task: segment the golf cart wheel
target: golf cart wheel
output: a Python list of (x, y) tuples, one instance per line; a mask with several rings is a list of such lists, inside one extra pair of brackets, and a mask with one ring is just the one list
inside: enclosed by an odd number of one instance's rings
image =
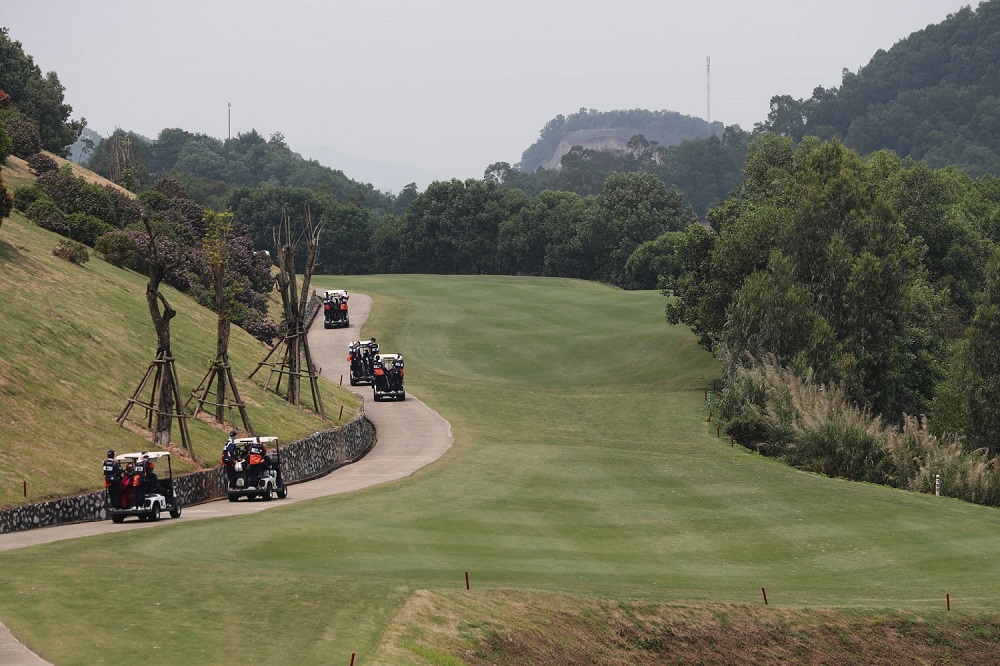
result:
[(111, 516), (112, 522), (116, 524), (120, 524), (123, 523), (125, 516), (123, 515), (116, 514)]
[(373, 398), (375, 402), (379, 402), (382, 400), (382, 396), (380, 394), (376, 393), (374, 393), (373, 396)]
[(231, 502), (237, 502), (239, 498), (239, 495), (229, 494), (227, 499)]
[(265, 501), (270, 501), (272, 498), (272, 488), (268, 485), (261, 494), (261, 499)]
[(276, 492), (277, 497), (280, 499), (285, 499), (287, 496), (287, 487), (285, 486), (281, 486)]
[(158, 503), (154, 503), (152, 507), (151, 513), (149, 516), (149, 520), (152, 522), (156, 522), (160, 520), (161, 507)]
[(354, 378), (350, 378), (350, 385), (353, 386), (357, 386), (358, 384), (357, 380)]
[(401, 392), (399, 396), (399, 400), (404, 401), (406, 398), (405, 392)]
[(141, 514), (137, 515), (137, 517), (140, 522), (145, 522), (149, 519), (149, 515), (147, 514)]
[(169, 515), (173, 518), (179, 518), (182, 512), (182, 508), (179, 502), (175, 502), (171, 507), (169, 511)]

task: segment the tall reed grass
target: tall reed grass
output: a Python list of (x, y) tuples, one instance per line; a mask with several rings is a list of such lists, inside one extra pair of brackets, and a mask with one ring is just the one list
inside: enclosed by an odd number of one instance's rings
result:
[(773, 356), (733, 363), (726, 349), (717, 350), (726, 372), (726, 384), (718, 408), (728, 431), (740, 444), (799, 468), (831, 476), (892, 486), (919, 492), (932, 492), (936, 475), (941, 477), (942, 494), (978, 504), (1000, 506), (1000, 458), (990, 457), (987, 449), (966, 450), (960, 437), (940, 438), (929, 431), (927, 417), (904, 415), (901, 426), (887, 423), (850, 400), (842, 384), (815, 382), (811, 375), (800, 377)]

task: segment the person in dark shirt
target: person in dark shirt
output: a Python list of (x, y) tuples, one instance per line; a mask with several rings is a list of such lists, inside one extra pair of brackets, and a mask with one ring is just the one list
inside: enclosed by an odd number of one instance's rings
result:
[(122, 469), (120, 463), (115, 459), (116, 453), (114, 450), (108, 450), (106, 459), (103, 464), (103, 471), (108, 499), (108, 506), (111, 508), (121, 508), (122, 486)]

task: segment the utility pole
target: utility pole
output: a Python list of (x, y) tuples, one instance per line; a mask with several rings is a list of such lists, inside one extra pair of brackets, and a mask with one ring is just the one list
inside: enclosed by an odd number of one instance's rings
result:
[(710, 104), (711, 100), (710, 91), (710, 56), (706, 56), (706, 61), (707, 83), (707, 122), (711, 125), (711, 108)]

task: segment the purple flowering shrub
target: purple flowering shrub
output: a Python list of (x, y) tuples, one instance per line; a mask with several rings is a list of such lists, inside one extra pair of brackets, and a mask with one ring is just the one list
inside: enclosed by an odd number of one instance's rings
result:
[(69, 227), (66, 223), (65, 219), (65, 215), (52, 199), (48, 197), (43, 197), (35, 201), (26, 209), (25, 214), (31, 221), (41, 227), (65, 236), (69, 235)]
[(73, 206), (86, 183), (83, 179), (75, 176), (68, 164), (56, 170), (44, 173), (36, 179), (36, 186), (51, 197), (63, 212), (77, 212)]
[(4, 123), (8, 135), (11, 141), (11, 154), (24, 160), (42, 150), (41, 141), (37, 123), (23, 115), (14, 109), (0, 111), (0, 120)]
[(108, 194), (115, 212), (116, 225), (120, 228), (125, 228), (140, 222), (142, 211), (142, 207), (134, 199), (115, 187), (105, 184), (104, 189)]
[(48, 172), (57, 170), (59, 166), (55, 159), (41, 152), (39, 152), (27, 157), (26, 162), (30, 170), (36, 175), (41, 175)]

